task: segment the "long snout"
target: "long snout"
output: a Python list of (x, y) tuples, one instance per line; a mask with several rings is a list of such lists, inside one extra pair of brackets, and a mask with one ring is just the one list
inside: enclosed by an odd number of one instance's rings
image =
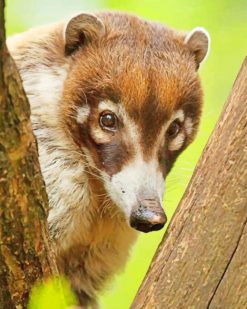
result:
[(139, 201), (139, 204), (137, 208), (132, 211), (130, 218), (130, 225), (137, 230), (140, 231), (147, 233), (147, 232), (156, 231), (162, 229), (166, 222), (167, 222), (167, 218), (163, 209), (159, 201), (155, 199), (144, 199)]

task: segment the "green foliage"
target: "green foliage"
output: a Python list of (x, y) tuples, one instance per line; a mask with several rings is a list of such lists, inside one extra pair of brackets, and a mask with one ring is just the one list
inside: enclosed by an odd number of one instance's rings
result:
[[(218, 118), (240, 66), (246, 54), (247, 40), (247, 0), (189, 0), (182, 0), (178, 1), (170, 0), (100, 0), (89, 1), (79, 0), (62, 1), (58, 0), (26, 0), (24, 5), (22, 0), (7, 0), (7, 28), (9, 34), (18, 31), (24, 30), (32, 25), (53, 21), (79, 10), (98, 8), (108, 8), (128, 11), (150, 19), (156, 20), (179, 29), (185, 29), (189, 30), (197, 26), (204, 26), (210, 33), (212, 42), (210, 55), (200, 70), (203, 87), (205, 91), (205, 104), (200, 131), (196, 140), (181, 156), (167, 180), (164, 204), (169, 218), (171, 218), (191, 176), (196, 163), (211, 132)], [(156, 248), (162, 237), (164, 230), (149, 234), (141, 234), (124, 273), (118, 276), (101, 299), (103, 309), (124, 309), (128, 308), (146, 272)], [(53, 293), (44, 293), (45, 297), (50, 305), (53, 298)], [(38, 301), (33, 308), (41, 308)], [(57, 308), (51, 305), (43, 308)]]
[(57, 309), (68, 309), (69, 306), (72, 306), (77, 304), (75, 296), (71, 291), (69, 284), (64, 278), (56, 278), (48, 280), (45, 284), (40, 283), (35, 286), (32, 290), (28, 307), (28, 309), (50, 309), (48, 308)]

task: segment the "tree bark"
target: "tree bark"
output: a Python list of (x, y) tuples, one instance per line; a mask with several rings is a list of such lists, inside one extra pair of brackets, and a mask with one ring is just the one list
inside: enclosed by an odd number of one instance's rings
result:
[(36, 280), (44, 278), (51, 274), (57, 274), (55, 261), (49, 248), (46, 222), (48, 207), (48, 201), (39, 166), (36, 142), (32, 132), (30, 120), (30, 108), (26, 97), (15, 65), (7, 50), (5, 43), (4, 18), (4, 1), (0, 0), (0, 308), (8, 309), (15, 308), (26, 308), (30, 290)]
[(183, 198), (157, 251), (147, 274), (132, 305), (131, 309), (158, 308), (187, 309), (192, 308), (197, 309), (212, 308), (243, 309), (247, 308), (247, 159), (247, 58), (246, 58), (231, 92), (219, 121), (205, 149)]

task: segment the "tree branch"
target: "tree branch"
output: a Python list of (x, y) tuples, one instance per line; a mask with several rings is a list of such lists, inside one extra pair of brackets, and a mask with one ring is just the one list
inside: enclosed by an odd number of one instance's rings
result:
[[(4, 47), (5, 43), (5, 36), (4, 19), (4, 0), (0, 0), (0, 83), (3, 81), (3, 57), (5, 49)], [(0, 84), (0, 89), (2, 88)]]
[(131, 307), (136, 309), (153, 308), (196, 308), (200, 309), (209, 308), (247, 308), (247, 230), (246, 226), (247, 218), (247, 179), (246, 175), (247, 165), (247, 58), (246, 58), (231, 92), (219, 121), (203, 153), (187, 190), (156, 253), (150, 268)]
[(36, 280), (41, 279), (51, 274), (57, 274), (55, 262), (50, 250), (47, 234), (47, 225), (46, 221), (48, 209), (48, 201), (39, 166), (36, 142), (32, 132), (30, 118), (30, 108), (25, 94), (14, 62), (7, 51), (5, 43), (4, 18), (3, 10), (4, 2), (0, 0), (0, 308), (26, 308), (30, 291)]

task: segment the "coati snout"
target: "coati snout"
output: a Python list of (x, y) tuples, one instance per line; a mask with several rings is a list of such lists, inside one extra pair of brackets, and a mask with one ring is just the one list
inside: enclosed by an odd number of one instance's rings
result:
[(140, 200), (137, 209), (135, 209), (131, 212), (130, 219), (130, 225), (137, 230), (145, 233), (162, 229), (165, 224), (167, 220), (166, 214), (165, 213), (159, 201), (155, 199), (143, 199), (145, 200)]

